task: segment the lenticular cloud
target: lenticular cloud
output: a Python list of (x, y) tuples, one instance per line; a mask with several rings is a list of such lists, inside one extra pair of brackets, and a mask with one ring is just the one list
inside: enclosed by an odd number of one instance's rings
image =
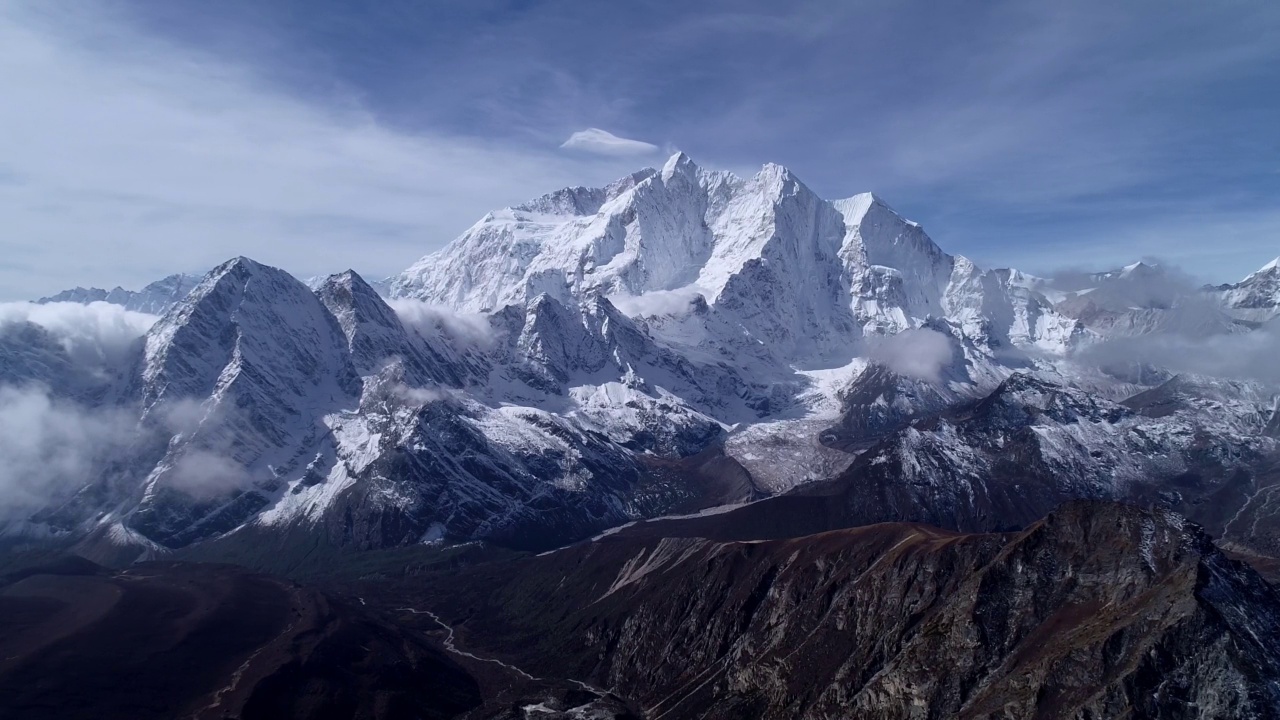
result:
[(574, 133), (560, 146), (565, 149), (574, 150), (603, 155), (618, 156), (630, 156), (650, 154), (659, 150), (656, 145), (646, 142), (617, 136), (604, 130), (596, 128), (590, 128)]

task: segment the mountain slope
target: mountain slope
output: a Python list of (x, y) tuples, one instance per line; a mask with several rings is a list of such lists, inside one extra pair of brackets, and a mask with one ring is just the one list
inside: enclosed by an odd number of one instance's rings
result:
[[(1023, 527), (1062, 503), (1079, 498), (1122, 500), (1178, 510), (1242, 550), (1266, 556), (1280, 549), (1280, 512), (1269, 499), (1280, 487), (1280, 446), (1264, 433), (1273, 413), (1242, 389), (1221, 382), (1214, 387), (1218, 400), (1189, 379), (1178, 382), (1187, 396), (1180, 401), (1159, 401), (1151, 391), (1122, 404), (1016, 373), (987, 396), (916, 415), (897, 413), (895, 403), (872, 402), (867, 424), (831, 428), (822, 439), (838, 443), (852, 431), (879, 430), (847, 468), (829, 477), (717, 515), (714, 519), (650, 522), (654, 527), (723, 540), (788, 537), (887, 521), (923, 522), (953, 530), (976, 532), (1011, 530)], [(893, 385), (880, 385), (880, 398), (897, 391)]]
[(239, 257), (218, 267), (148, 332), (138, 383), (144, 427), (179, 414), (179, 430), (146, 478), (137, 508), (128, 511), (131, 526), (157, 542), (177, 546), (234, 528), (267, 504), (287, 480), (304, 475), (312, 463), (333, 454), (332, 440), (323, 416), (355, 401), (360, 389), (340, 326), (311, 291), (286, 273)]
[(736, 542), (660, 538), (648, 524), (541, 557), (479, 565), (440, 577), (448, 593), (417, 587), (446, 622), (458, 622), (468, 644), (535, 671), (577, 678), (616, 691), (643, 706), (648, 717), (876, 718), (1171, 717), (1192, 706), (1200, 718), (1270, 718), (1280, 700), (1280, 596), (1250, 569), (1226, 558), (1201, 531), (1175, 515), (1104, 503), (1074, 503), (1012, 535), (959, 535), (917, 525), (880, 525), (776, 541)]
[(1240, 319), (1259, 323), (1268, 321), (1280, 314), (1280, 258), (1276, 258), (1238, 283), (1222, 285), (1208, 289), (1211, 294), (1234, 316)]
[(73, 559), (29, 569), (0, 581), (0, 713), (7, 717), (76, 718), (289, 718), (448, 718), (480, 705), (481, 697), (476, 681), (418, 633), (395, 626), (356, 607), (291, 583), (224, 566), (151, 563), (118, 573)]

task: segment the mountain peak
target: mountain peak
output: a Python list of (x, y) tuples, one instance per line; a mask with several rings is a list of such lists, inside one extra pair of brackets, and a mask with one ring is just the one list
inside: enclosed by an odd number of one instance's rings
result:
[(1138, 261), (1122, 268), (1117, 275), (1121, 278), (1142, 277), (1150, 277), (1162, 274), (1163, 270), (1160, 266), (1142, 261)]
[(173, 305), (173, 311), (182, 314), (189, 314), (197, 306), (207, 301), (210, 296), (232, 292), (238, 297), (242, 294), (249, 281), (255, 278), (265, 278), (268, 285), (286, 287), (295, 292), (305, 291), (307, 295), (311, 295), (310, 288), (283, 270), (262, 264), (245, 256), (238, 256), (225, 261), (214, 268), (199, 281), (191, 291), (186, 302)]
[[(233, 282), (240, 282), (255, 276), (266, 275), (288, 275), (285, 271), (261, 264), (245, 256), (237, 256), (220, 263), (204, 276), (193, 291), (193, 295), (203, 290), (205, 295), (214, 287), (223, 284), (225, 278), (234, 278)], [(301, 281), (294, 280), (301, 285)]]
[(227, 260), (222, 263), (214, 269), (215, 273), (230, 271), (238, 269), (242, 269), (250, 271), (257, 271), (267, 267), (246, 256), (240, 255)]
[(871, 192), (864, 192), (846, 198), (830, 201), (844, 217), (847, 226), (853, 226), (859, 224), (872, 215), (874, 210), (892, 217), (911, 227), (919, 227), (918, 223), (904, 218), (879, 196)]
[(315, 289), (315, 293), (337, 318), (350, 338), (351, 331), (347, 325), (350, 320), (349, 315), (354, 312), (359, 314), (377, 317), (381, 323), (394, 314), (371, 285), (352, 269), (329, 276)]
[[(154, 380), (164, 373), (183, 378), (173, 386), (194, 393), (197, 386), (203, 394), (215, 382), (232, 355), (243, 339), (251, 345), (275, 346), (289, 345), (288, 351), (276, 357), (288, 357), (301, 354), (310, 358), (329, 348), (328, 335), (341, 333), (334, 319), (308, 287), (285, 271), (239, 256), (222, 263), (211, 271), (183, 301), (179, 302), (147, 333), (144, 381), (158, 393), (165, 385)], [(307, 331), (292, 340), (279, 336), (279, 328), (301, 323), (308, 325)], [(170, 352), (175, 345), (183, 347), (202, 359), (199, 364), (191, 364)], [(171, 356), (180, 358), (171, 366)], [(340, 377), (343, 373), (335, 371), (332, 377)]]
[(770, 162), (763, 165), (757, 177), (766, 178), (777, 178), (781, 180), (798, 180), (792, 171), (787, 167), (777, 163)]
[(1277, 257), (1245, 278), (1243, 282), (1247, 282), (1251, 279), (1273, 274), (1280, 274), (1280, 257)]
[(362, 293), (366, 292), (376, 294), (375, 289), (352, 268), (341, 272), (330, 275), (322, 280), (317, 287), (317, 293), (327, 286), (337, 286), (353, 292)]
[(672, 155), (664, 165), (661, 171), (661, 176), (664, 182), (670, 181), (676, 174), (680, 174), (690, 177), (695, 177), (699, 168), (686, 153), (680, 151)]
[(71, 302), (84, 304), (99, 301), (122, 306), (128, 310), (156, 315), (162, 315), (172, 306), (184, 298), (202, 279), (202, 275), (194, 275), (178, 273), (169, 275), (145, 286), (140, 290), (134, 291), (117, 286), (110, 290), (94, 287), (88, 288), (78, 287), (63, 291), (51, 296), (41, 298), (35, 303)]

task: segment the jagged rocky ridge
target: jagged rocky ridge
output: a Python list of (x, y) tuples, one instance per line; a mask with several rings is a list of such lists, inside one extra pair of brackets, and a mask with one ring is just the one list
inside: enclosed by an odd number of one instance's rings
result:
[[(985, 269), (939, 249), (922, 230), (870, 194), (825, 202), (786, 169), (769, 165), (751, 179), (705, 170), (678, 154), (661, 169), (641, 171), (602, 189), (567, 189), (488, 216), (444, 249), (387, 282), (390, 303), (353, 271), (306, 283), (242, 257), (215, 268), (146, 334), (132, 367), (80, 394), (90, 405), (126, 408), (138, 418), (136, 441), (116, 452), (75, 496), (10, 527), (10, 532), (90, 536), (89, 544), (123, 546), (145, 555), (200, 543), (315, 531), (342, 547), (482, 539), (545, 548), (640, 518), (753, 499), (817, 479), (862, 488), (855, 522), (911, 518), (982, 531), (1021, 526), (1071, 497), (1129, 497), (1187, 509), (1190, 502), (1221, 508), (1221, 528), (1255, 551), (1273, 544), (1274, 393), (1246, 382), (1193, 382), (1180, 391), (1178, 409), (1163, 414), (1121, 403), (1173, 377), (1157, 367), (1137, 375), (1083, 364), (1078, 352), (1115, 335), (1251, 330), (1219, 307), (1191, 317), (1166, 297), (1159, 268), (1132, 266), (1067, 294), (1018, 271)], [(75, 372), (38, 328), (0, 334), (5, 371), (59, 388), (75, 385)], [(833, 485), (821, 482), (794, 495), (813, 495)]]
[[(313, 292), (284, 272), (239, 257), (219, 267), (155, 325), (141, 344), (136, 369), (122, 381), (123, 403), (138, 413), (137, 439), (89, 486), (26, 523), (72, 534), (94, 527), (91, 543), (132, 545), (145, 555), (220, 537), (240, 529), (308, 525), (340, 545), (375, 547), (444, 539), (480, 537), (533, 546), (565, 542), (622, 522), (713, 501), (750, 498), (750, 488), (721, 499), (718, 482), (682, 483), (680, 465), (656, 465), (641, 454), (648, 450), (676, 457), (695, 454), (724, 432), (720, 423), (690, 407), (689, 403), (636, 377), (635, 367), (694, 398), (719, 407), (741, 382), (725, 367), (702, 373), (685, 359), (659, 348), (606, 301), (570, 308), (548, 298), (483, 319), (483, 340), (465, 338), (438, 316), (407, 324), (354, 272), (333, 276)], [(565, 398), (570, 372), (616, 378), (581, 399)], [(592, 415), (616, 401), (632, 415), (601, 428)], [(579, 403), (582, 413), (565, 416), (537, 404)]]

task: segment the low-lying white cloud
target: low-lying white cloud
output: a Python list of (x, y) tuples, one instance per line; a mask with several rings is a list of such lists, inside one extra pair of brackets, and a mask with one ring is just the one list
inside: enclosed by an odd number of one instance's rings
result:
[(192, 448), (182, 453), (164, 476), (164, 485), (196, 499), (210, 499), (249, 487), (251, 479), (246, 469), (222, 453), (196, 448)]
[(453, 395), (448, 389), (440, 387), (415, 387), (400, 383), (393, 387), (393, 392), (396, 396), (409, 403), (419, 405), (425, 405), (448, 399)]
[(73, 402), (53, 398), (47, 388), (33, 385), (24, 387), (0, 386), (0, 474), (0, 521), (15, 520), (72, 493), (95, 479), (95, 473), (109, 457), (127, 446), (133, 431), (131, 420), (124, 411), (108, 410), (89, 411)]
[(158, 320), (156, 316), (127, 310), (120, 306), (99, 301), (87, 304), (65, 302), (42, 304), (24, 302), (0, 303), (0, 331), (10, 325), (30, 322), (40, 326), (57, 339), (73, 362), (87, 368), (117, 367), (126, 360), (135, 343)]
[[(209, 422), (228, 423), (227, 412), (214, 409), (194, 399), (169, 401), (153, 408), (150, 421), (141, 426), (134, 407), (92, 407), (58, 396), (40, 384), (20, 386), (0, 385), (0, 498), (0, 524), (21, 520), (66, 498), (83, 487), (99, 480), (101, 471), (117, 460), (128, 459), (148, 433), (157, 433), (162, 437), (193, 434)], [(214, 498), (250, 486), (251, 475), (228, 453), (216, 448), (193, 446), (169, 458), (170, 465), (163, 472), (163, 485), (199, 500)]]
[(682, 288), (646, 292), (640, 295), (630, 295), (623, 292), (609, 296), (610, 302), (626, 315), (634, 317), (685, 313), (699, 297), (705, 297), (701, 289), (693, 284)]
[(941, 382), (941, 369), (952, 361), (953, 355), (951, 339), (942, 333), (926, 328), (907, 329), (892, 336), (874, 338), (870, 344), (868, 356), (871, 361), (882, 365), (902, 376), (934, 383)]
[(1195, 335), (1176, 333), (1163, 333), (1110, 340), (1088, 348), (1079, 356), (1082, 360), (1106, 368), (1121, 370), (1128, 364), (1162, 368), (1172, 372), (1191, 373), (1259, 382), (1275, 388), (1280, 386), (1280, 323), (1274, 322), (1251, 332), (1208, 335)]
[(462, 351), (470, 349), (486, 350), (492, 347), (495, 340), (492, 329), (484, 315), (477, 313), (461, 313), (445, 307), (413, 299), (401, 298), (389, 300), (388, 303), (406, 326), (428, 339), (440, 339), (455, 349)]
[(642, 141), (618, 136), (598, 128), (590, 128), (574, 133), (562, 144), (561, 148), (601, 155), (616, 156), (632, 156), (652, 154), (659, 149), (657, 145)]

